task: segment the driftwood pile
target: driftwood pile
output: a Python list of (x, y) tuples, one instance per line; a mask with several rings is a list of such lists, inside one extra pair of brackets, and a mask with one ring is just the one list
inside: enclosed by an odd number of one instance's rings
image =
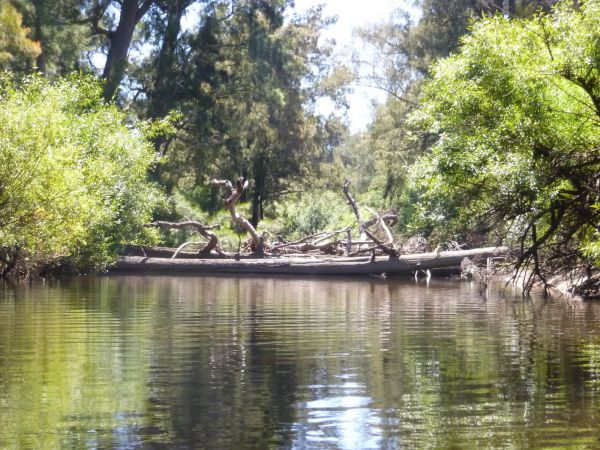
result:
[[(463, 250), (455, 247), (450, 251), (439, 251), (424, 253), (426, 244), (423, 238), (414, 238), (400, 245), (395, 240), (390, 228), (398, 220), (394, 213), (373, 213), (369, 219), (365, 220), (357, 202), (350, 193), (350, 181), (345, 181), (342, 193), (355, 214), (357, 235), (353, 239), (352, 227), (307, 236), (292, 242), (284, 242), (281, 238), (270, 243), (264, 234), (259, 234), (251, 223), (236, 210), (236, 205), (249, 185), (244, 178), (239, 178), (233, 183), (226, 180), (212, 180), (212, 184), (224, 190), (227, 195), (224, 205), (236, 227), (248, 233), (248, 241), (244, 248), (236, 253), (225, 252), (213, 230), (218, 229), (218, 225), (208, 226), (192, 219), (176, 223), (161, 221), (154, 222), (145, 226), (167, 229), (192, 229), (202, 237), (203, 241), (183, 243), (177, 250), (164, 248), (145, 248), (127, 253), (118, 260), (112, 271), (173, 273), (186, 272), (198, 274), (215, 273), (248, 274), (341, 275), (371, 275), (380, 276), (410, 274), (415, 276), (424, 275), (429, 279), (432, 271), (457, 271), (466, 258), (491, 261), (506, 253), (509, 249), (498, 247)], [(183, 251), (191, 244), (202, 245), (195, 253)]]
[[(264, 234), (259, 234), (253, 225), (236, 210), (236, 206), (248, 186), (248, 181), (241, 177), (232, 183), (228, 180), (212, 180), (210, 184), (221, 187), (228, 195), (223, 206), (229, 211), (232, 221), (238, 228), (247, 232), (250, 240), (244, 247), (245, 253), (252, 257), (316, 255), (358, 256), (370, 253), (372, 258), (379, 255), (394, 257), (401, 255), (401, 247), (395, 243), (394, 237), (390, 229), (397, 221), (396, 213), (374, 213), (368, 220), (364, 220), (358, 204), (349, 191), (350, 181), (346, 180), (342, 191), (356, 218), (360, 238), (352, 239), (352, 227), (306, 236), (292, 242), (285, 242), (280, 238), (274, 242), (268, 242)], [(202, 241), (190, 241), (183, 244), (172, 253), (171, 259), (177, 258), (185, 248), (194, 244), (201, 246), (196, 256), (203, 258), (217, 258), (238, 257), (242, 255), (226, 253), (219, 244), (218, 237), (212, 230), (219, 229), (220, 225), (206, 225), (194, 220), (185, 220), (180, 222), (156, 221), (145, 226), (166, 229), (190, 229), (198, 233), (203, 239)]]

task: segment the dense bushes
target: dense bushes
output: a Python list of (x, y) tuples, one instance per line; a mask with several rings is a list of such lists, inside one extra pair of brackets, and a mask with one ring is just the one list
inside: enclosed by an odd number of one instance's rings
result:
[(119, 246), (125, 243), (151, 239), (149, 232), (141, 226), (150, 219), (151, 211), (164, 199), (158, 189), (147, 182), (147, 170), (155, 161), (154, 151), (139, 129), (127, 127), (125, 114), (112, 105), (106, 105), (101, 99), (101, 87), (95, 80), (85, 77), (73, 77), (52, 83), (35, 75), (17, 83), (6, 74), (0, 80), (0, 244), (4, 268), (17, 252), (32, 263), (45, 263), (59, 259), (68, 261), (78, 270), (102, 268), (113, 259)]
[(276, 222), (271, 225), (272, 229), (278, 234), (288, 238), (298, 238), (324, 231), (329, 231), (355, 225), (356, 221), (350, 207), (346, 202), (340, 188), (339, 192), (326, 191), (316, 192), (305, 192), (300, 196), (282, 201), (274, 205)]
[(435, 138), (434, 145), (412, 170), (413, 187), (419, 199), (413, 224), (416, 228), (433, 230), (443, 235), (479, 230), (483, 233), (490, 232), (522, 249), (518, 267), (534, 267), (534, 274), (545, 277), (539, 266), (540, 259), (556, 267), (572, 269), (578, 265), (588, 270), (600, 261), (598, 238), (600, 213), (600, 0), (587, 0), (578, 9), (569, 2), (561, 2), (552, 14), (525, 20), (512, 20), (496, 17), (476, 23), (470, 35), (465, 37), (459, 53), (438, 63), (433, 69), (433, 77), (425, 86), (419, 109), (411, 118), (419, 131)]

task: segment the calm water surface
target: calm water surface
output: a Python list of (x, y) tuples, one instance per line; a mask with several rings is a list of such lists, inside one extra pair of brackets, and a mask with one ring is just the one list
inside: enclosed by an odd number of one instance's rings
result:
[(547, 447), (600, 448), (600, 304), (564, 300), (523, 299), (518, 295), (491, 290), (486, 300), (472, 284), (438, 281), (427, 285), (384, 280), (193, 277), (134, 277), (114, 276), (12, 287), (0, 284), (0, 448), (64, 449), (79, 448), (317, 449), (476, 448), (538, 448)]

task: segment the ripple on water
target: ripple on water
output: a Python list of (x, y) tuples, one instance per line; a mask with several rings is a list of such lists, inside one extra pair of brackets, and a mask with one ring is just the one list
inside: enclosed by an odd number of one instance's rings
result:
[(599, 442), (600, 398), (600, 305), (562, 300), (546, 301), (499, 294), (493, 288), (486, 299), (470, 284), (435, 281), (431, 285), (379, 280), (195, 277), (103, 277), (0, 289), (0, 448), (169, 448), (370, 448), (479, 447), (522, 448), (540, 446), (592, 447)]

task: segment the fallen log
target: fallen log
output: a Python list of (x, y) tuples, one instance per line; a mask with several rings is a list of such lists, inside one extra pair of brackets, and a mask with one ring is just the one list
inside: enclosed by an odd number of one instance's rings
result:
[(199, 275), (216, 273), (237, 274), (279, 274), (302, 275), (355, 275), (384, 274), (391, 275), (411, 274), (418, 270), (451, 269), (460, 269), (463, 258), (485, 258), (507, 254), (508, 249), (504, 247), (489, 247), (476, 249), (403, 255), (398, 257), (315, 257), (287, 258), (275, 257), (259, 259), (172, 259), (131, 256), (121, 256), (111, 270), (115, 272), (129, 272), (193, 273)]

